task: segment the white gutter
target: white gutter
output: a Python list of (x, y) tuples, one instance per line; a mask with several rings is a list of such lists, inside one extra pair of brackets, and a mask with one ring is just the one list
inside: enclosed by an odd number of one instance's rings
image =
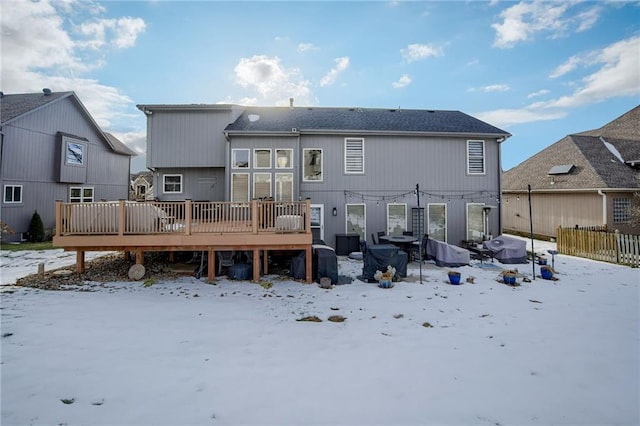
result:
[(602, 210), (603, 214), (602, 221), (603, 225), (607, 225), (607, 194), (603, 193), (601, 189), (598, 190), (598, 195), (602, 196), (603, 204)]

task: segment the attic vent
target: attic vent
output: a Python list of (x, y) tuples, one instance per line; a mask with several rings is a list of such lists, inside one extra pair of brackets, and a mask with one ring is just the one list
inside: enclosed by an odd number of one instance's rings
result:
[(254, 122), (259, 120), (260, 118), (260, 116), (256, 114), (249, 114), (247, 117), (250, 122)]
[(291, 127), (291, 132), (298, 132), (298, 129), (294, 127), (292, 129)]
[(52, 92), (51, 91), (49, 88), (43, 88), (43, 92), (45, 96), (47, 96), (51, 95)]
[(548, 174), (551, 175), (557, 175), (566, 174), (570, 173), (573, 169), (575, 165), (569, 164), (565, 165), (554, 166), (549, 170)]

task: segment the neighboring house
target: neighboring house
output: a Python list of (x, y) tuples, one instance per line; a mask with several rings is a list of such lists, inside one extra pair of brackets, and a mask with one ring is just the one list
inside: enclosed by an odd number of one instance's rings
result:
[[(354, 233), (371, 244), (371, 234), (380, 231), (397, 234), (408, 229), (417, 235), (426, 231), (433, 238), (457, 244), (466, 239), (481, 239), (485, 233), (499, 234), (501, 229), (499, 209), (499, 195), (501, 191), (500, 145), (510, 134), (466, 114), (456, 111), (347, 108), (288, 107), (246, 107), (234, 105), (137, 105), (147, 116), (147, 167), (154, 172), (155, 197), (164, 201), (188, 199), (245, 202), (254, 199), (297, 200), (309, 198), (312, 204), (312, 225), (314, 237), (322, 239), (328, 244), (335, 244), (336, 235)], [(420, 211), (415, 186), (419, 184)]]
[(130, 194), (129, 199), (136, 201), (145, 201), (154, 200), (155, 198), (153, 186), (153, 172), (145, 171), (147, 172), (142, 172), (131, 174), (131, 181)]
[(633, 195), (640, 193), (640, 105), (599, 129), (569, 135), (503, 174), (503, 226), (505, 230), (524, 233), (530, 233), (530, 220), (528, 198), (528, 184), (531, 188), (533, 233), (540, 236), (555, 237), (556, 227), (583, 227), (606, 226), (611, 230), (616, 229), (623, 233), (640, 234), (640, 229), (630, 225), (630, 211)]
[(80, 202), (126, 199), (128, 195), (130, 158), (135, 154), (114, 136), (101, 130), (74, 92), (52, 92), (45, 88), (42, 93), (16, 94), (0, 94), (1, 118), (0, 181), (3, 191), (1, 220), (15, 231), (13, 235), (2, 235), (2, 241), (19, 241), (25, 238), (33, 214), (36, 210), (41, 217), (46, 231), (51, 232), (55, 225), (55, 201)]

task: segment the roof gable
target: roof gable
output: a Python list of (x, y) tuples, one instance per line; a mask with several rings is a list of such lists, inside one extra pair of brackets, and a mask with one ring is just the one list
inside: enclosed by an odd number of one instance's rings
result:
[(41, 93), (13, 94), (3, 94), (0, 98), (0, 121), (2, 125), (6, 124), (11, 121), (28, 113), (32, 112), (41, 108), (48, 104), (73, 95), (73, 92), (45, 92)]
[(1, 125), (5, 125), (21, 117), (34, 112), (51, 105), (53, 103), (68, 98), (72, 99), (80, 108), (81, 112), (101, 136), (106, 144), (116, 153), (129, 156), (133, 156), (138, 155), (112, 134), (103, 131), (86, 109), (78, 97), (73, 91), (63, 92), (52, 92), (46, 89), (41, 93), (9, 94), (2, 94), (0, 97), (0, 121)]
[[(503, 174), (503, 190), (522, 190), (530, 184), (533, 189), (551, 189), (640, 188), (640, 171), (637, 167), (640, 163), (640, 105), (602, 127), (597, 129), (570, 135), (548, 147)], [(547, 173), (552, 167), (569, 164), (576, 165), (569, 173), (555, 176)]]

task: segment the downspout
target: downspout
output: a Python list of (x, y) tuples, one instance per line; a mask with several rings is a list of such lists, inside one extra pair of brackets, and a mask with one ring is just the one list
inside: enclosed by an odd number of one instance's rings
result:
[(597, 189), (599, 190), (597, 191), (598, 195), (602, 196), (602, 203), (603, 201), (602, 210), (602, 221), (603, 225), (607, 225), (607, 216), (608, 218), (607, 211), (607, 194), (603, 193), (601, 189)]
[(230, 147), (231, 139), (229, 136), (229, 132), (223, 132), (226, 141), (225, 150), (225, 168), (224, 166), (225, 174), (224, 197), (224, 201), (231, 201), (230, 196), (231, 174), (230, 170), (231, 166), (231, 149)]
[(498, 164), (499, 168), (498, 183), (498, 194), (497, 198), (499, 199), (498, 220), (498, 232), (494, 235), (502, 235), (503, 231), (502, 226), (502, 215), (503, 211), (502, 202), (502, 175), (503, 173), (501, 159), (501, 144), (505, 139), (501, 139), (497, 139), (498, 145)]

